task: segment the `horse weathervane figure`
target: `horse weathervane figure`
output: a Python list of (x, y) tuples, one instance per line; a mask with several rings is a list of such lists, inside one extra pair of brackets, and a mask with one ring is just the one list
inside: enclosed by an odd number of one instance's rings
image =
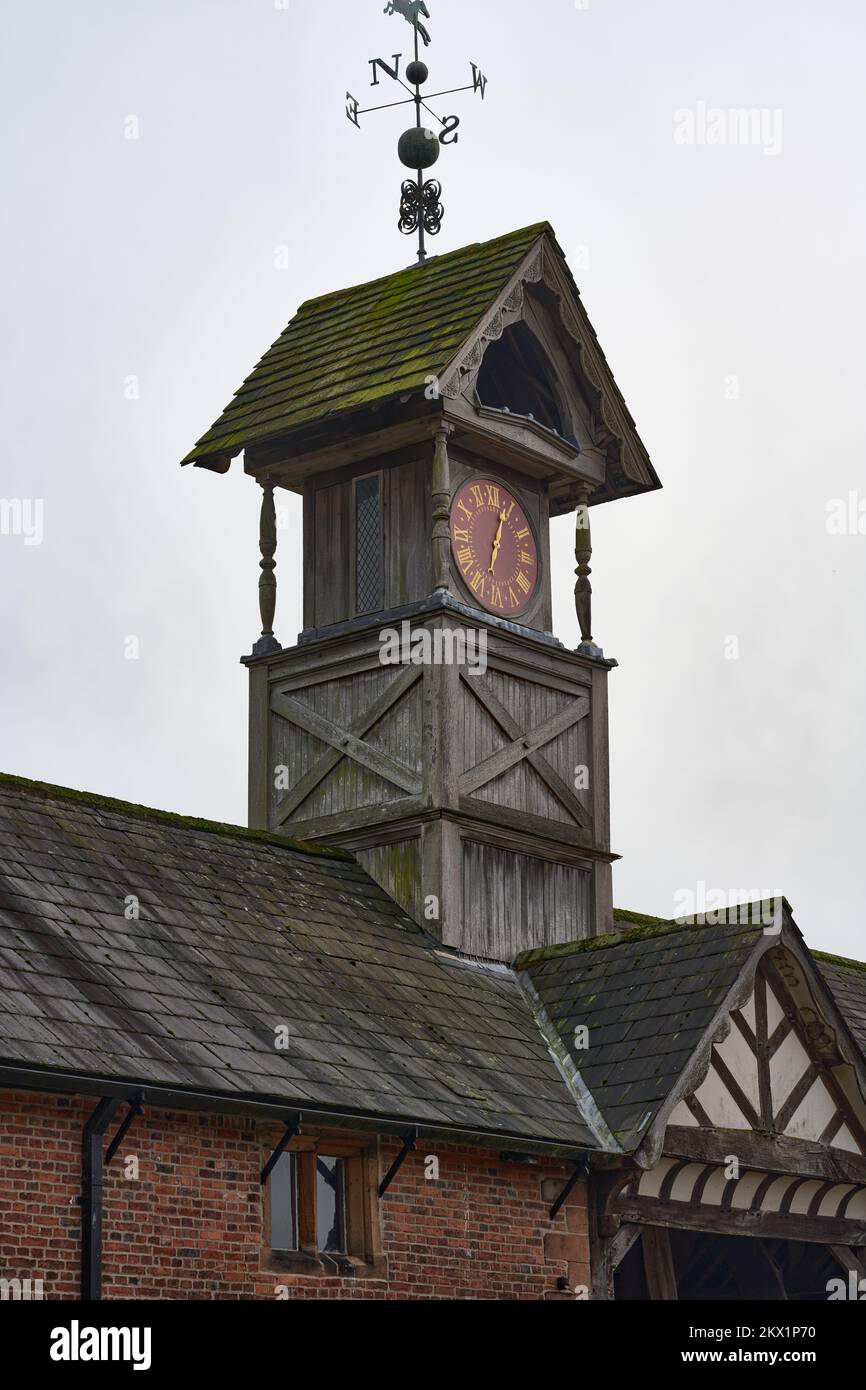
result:
[(384, 11), (386, 15), (400, 13), (415, 27), (426, 46), (430, 44), (430, 34), (420, 23), (418, 18), (419, 14), (429, 19), (430, 15), (424, 0), (390, 0)]
[[(418, 233), (418, 262), (426, 261), (425, 235), (436, 235), (441, 229), (444, 210), (441, 200), (441, 185), (436, 179), (425, 179), (425, 174), (438, 160), (443, 145), (457, 144), (459, 137), (460, 118), (455, 115), (439, 117), (427, 103), (440, 97), (470, 90), (486, 97), (487, 76), (472, 62), (472, 82), (466, 86), (449, 89), (422, 97), (421, 88), (429, 76), (428, 66), (419, 58), (419, 37), (427, 47), (432, 39), (419, 17), (431, 18), (425, 0), (390, 0), (384, 11), (385, 15), (400, 14), (412, 25), (414, 34), (414, 57), (405, 68), (405, 82), (399, 73), (403, 54), (392, 54), (390, 62), (378, 57), (369, 61), (372, 71), (371, 86), (378, 86), (380, 74), (385, 74), (410, 94), (408, 98), (378, 106), (362, 109), (358, 100), (348, 91), (346, 111), (348, 119), (360, 129), (360, 116), (372, 112), (414, 103), (416, 110), (416, 124), (401, 135), (398, 142), (398, 158), (416, 176), (402, 183), (398, 227), (405, 234)], [(441, 128), (438, 134), (422, 124), (422, 107)]]

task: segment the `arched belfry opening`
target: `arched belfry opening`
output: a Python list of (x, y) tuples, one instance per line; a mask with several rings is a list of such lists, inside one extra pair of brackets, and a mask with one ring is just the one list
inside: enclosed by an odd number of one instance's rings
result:
[(499, 339), (487, 347), (475, 386), (481, 405), (522, 416), (529, 417), (566, 438), (572, 437), (572, 429), (553, 366), (537, 337), (523, 321), (507, 327)]

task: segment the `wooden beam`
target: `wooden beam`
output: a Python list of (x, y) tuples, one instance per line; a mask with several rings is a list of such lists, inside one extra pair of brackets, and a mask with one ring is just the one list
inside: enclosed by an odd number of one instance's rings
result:
[(766, 976), (760, 971), (756, 977), (755, 1000), (756, 1032), (755, 1039), (759, 1095), (762, 1128), (770, 1130), (773, 1126), (772, 1092), (770, 1066), (770, 1054), (768, 1030), (768, 1004)]
[[(363, 741), (347, 730), (288, 696), (274, 694), (271, 698), (271, 707), (274, 712), (323, 742), (330, 744), (339, 756), (346, 756), (362, 764), (381, 777), (407, 792), (419, 795), (422, 789), (421, 776), (384, 752)], [(283, 818), (282, 807), (279, 814)]]
[(728, 1211), (713, 1207), (693, 1208), (684, 1203), (659, 1203), (656, 1199), (624, 1197), (617, 1200), (614, 1211), (624, 1220), (647, 1226), (659, 1226), (726, 1235), (733, 1235), (813, 1242), (826, 1245), (838, 1243), (856, 1247), (866, 1246), (866, 1225), (854, 1221), (814, 1218), (797, 1215), (738, 1210)]
[(645, 1269), (650, 1301), (678, 1301), (678, 1293), (676, 1277), (671, 1247), (669, 1228), (648, 1225), (643, 1232), (643, 1252)]
[(723, 1165), (733, 1153), (739, 1158), (741, 1166), (757, 1171), (811, 1177), (831, 1182), (849, 1182), (866, 1185), (866, 1157), (839, 1150), (828, 1150), (813, 1141), (795, 1140), (782, 1135), (759, 1135), (748, 1131), (708, 1130), (687, 1126), (668, 1126), (664, 1150), (671, 1156)]
[(785, 1130), (807, 1096), (821, 1073), (819, 1068), (815, 1063), (811, 1063), (802, 1075), (789, 1094), (774, 1118), (774, 1129), (782, 1135)]
[[(412, 687), (421, 677), (421, 669), (407, 666), (387, 687), (380, 696), (350, 722), (344, 733), (361, 740), (379, 721)], [(279, 825), (289, 818), (320, 783), (337, 765), (347, 751), (342, 747), (331, 746), (320, 756), (312, 767), (277, 804), (274, 823)], [(281, 695), (271, 697), (271, 706), (279, 714), (275, 701), (279, 698), (288, 698), (284, 690)]]
[(461, 795), (468, 796), (525, 758), (580, 825), (588, 825), (588, 814), (571, 789), (547, 762), (538, 750), (590, 713), (590, 701), (585, 697), (580, 697), (530, 731), (523, 730), (511, 714), (486, 685), (483, 677), (476, 677), (466, 685), (512, 742), (483, 760), (459, 779), (458, 790)]
[(762, 1127), (761, 1117), (757, 1113), (725, 1062), (714, 1047), (712, 1052), (711, 1065), (734, 1100), (737, 1106), (752, 1128), (759, 1131)]
[(861, 1251), (860, 1255), (847, 1245), (832, 1244), (827, 1247), (833, 1256), (844, 1270), (848, 1273), (854, 1272), (858, 1278), (866, 1278), (866, 1265)]

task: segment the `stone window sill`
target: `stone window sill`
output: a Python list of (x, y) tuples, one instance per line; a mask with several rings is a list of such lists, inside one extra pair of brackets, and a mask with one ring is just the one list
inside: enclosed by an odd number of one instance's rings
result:
[(266, 1250), (264, 1264), (267, 1272), (317, 1277), (336, 1277), (352, 1279), (384, 1279), (386, 1274), (384, 1257), (371, 1263), (343, 1254), (301, 1251)]

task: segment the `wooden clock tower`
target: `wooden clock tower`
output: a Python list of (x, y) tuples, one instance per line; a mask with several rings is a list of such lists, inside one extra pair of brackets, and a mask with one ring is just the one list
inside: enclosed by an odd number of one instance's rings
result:
[[(520, 950), (595, 935), (612, 926), (607, 694), (610, 667), (591, 632), (589, 507), (660, 486), (602, 352), (550, 226), (541, 224), (306, 303), (253, 371), (219, 420), (184, 461), (222, 472), (242, 449), (246, 470), (263, 488), (260, 597), (264, 631), (250, 656), (250, 825), (275, 833), (344, 845), (415, 919), (453, 949), (496, 961), (508, 961)], [(290, 489), (304, 496), (304, 629), (294, 646), (281, 647), (274, 636), (276, 542), (274, 489)], [(576, 606), (583, 641), (574, 652), (552, 635), (549, 518), (576, 513)]]

